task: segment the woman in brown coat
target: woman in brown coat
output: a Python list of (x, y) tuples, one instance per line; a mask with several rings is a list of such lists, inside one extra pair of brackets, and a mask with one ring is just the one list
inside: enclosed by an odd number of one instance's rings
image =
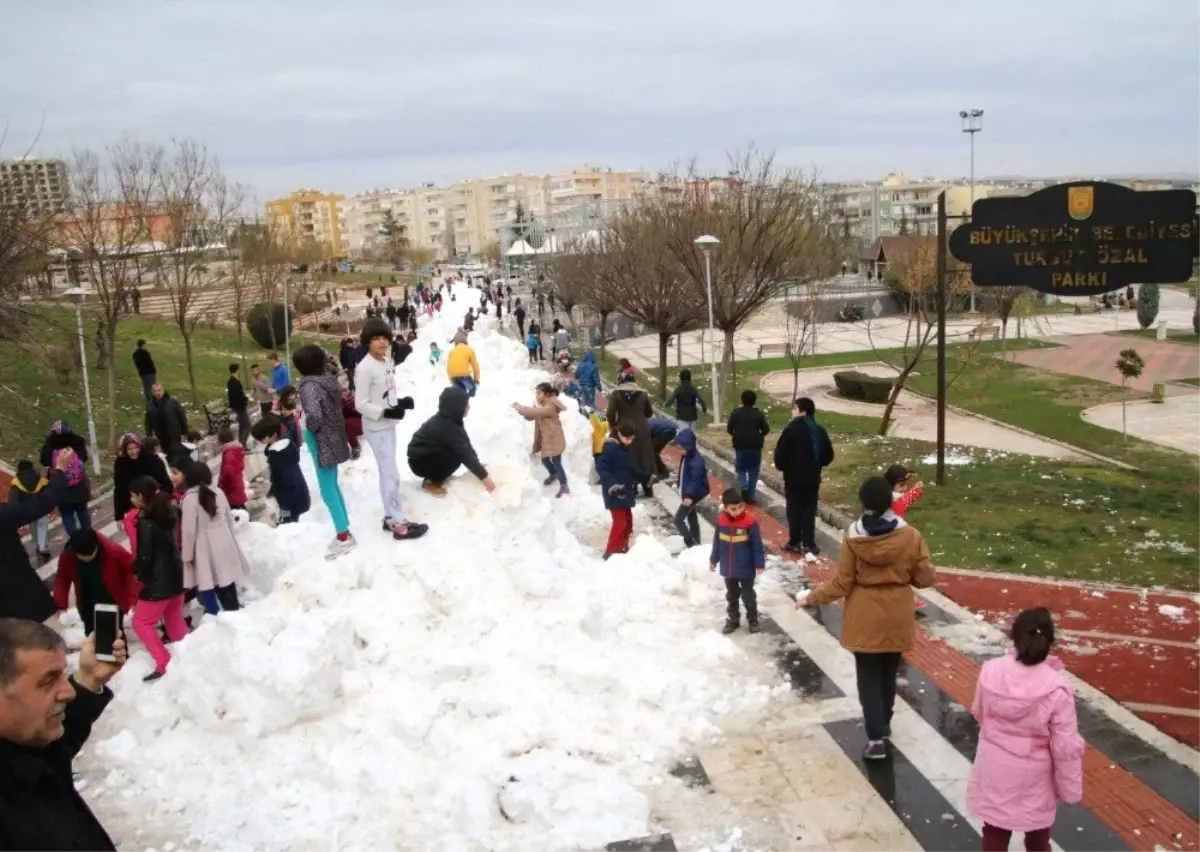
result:
[(855, 656), (858, 689), (868, 741), (863, 758), (876, 761), (886, 758), (895, 694), (897, 673), (902, 653), (913, 648), (915, 631), (913, 587), (928, 588), (935, 583), (935, 571), (929, 550), (920, 533), (891, 512), (892, 486), (882, 477), (871, 477), (860, 488), (859, 497), (865, 511), (847, 532), (841, 548), (837, 574), (813, 591), (798, 596), (798, 605), (817, 606), (845, 598), (841, 644)]
[(636, 479), (641, 483), (645, 496), (651, 496), (651, 475), (656, 471), (656, 457), (651, 440), (649, 420), (654, 414), (648, 394), (638, 386), (632, 374), (622, 373), (623, 380), (609, 397), (606, 417), (610, 430), (614, 431), (623, 423), (629, 423), (635, 430), (634, 442), (628, 447)]
[(535, 390), (536, 405), (527, 407), (514, 402), (513, 408), (525, 419), (534, 423), (533, 453), (541, 455), (542, 462), (549, 475), (544, 481), (545, 486), (551, 485), (557, 480), (560, 486), (556, 498), (570, 493), (562, 459), (566, 446), (564, 430), (558, 415), (567, 408), (558, 399), (558, 391), (548, 383), (540, 383)]

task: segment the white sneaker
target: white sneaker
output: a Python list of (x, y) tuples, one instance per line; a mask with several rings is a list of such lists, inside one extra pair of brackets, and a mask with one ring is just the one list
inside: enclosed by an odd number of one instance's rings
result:
[(811, 552), (806, 552), (804, 556), (804, 561), (810, 564), (818, 562), (819, 557)]
[(326, 557), (327, 560), (332, 560), (352, 550), (356, 547), (357, 543), (352, 535), (343, 540), (335, 538), (328, 547)]

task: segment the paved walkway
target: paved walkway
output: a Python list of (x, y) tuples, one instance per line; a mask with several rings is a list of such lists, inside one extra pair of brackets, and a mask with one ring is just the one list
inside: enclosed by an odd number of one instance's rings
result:
[[(1077, 460), (1085, 457), (1056, 443), (1005, 426), (949, 410), (946, 416), (947, 443), (1052, 458)], [(818, 409), (865, 416), (881, 417), (885, 406), (848, 400), (836, 395), (833, 373), (851, 370), (879, 376), (895, 376), (896, 372), (884, 364), (872, 363), (801, 371), (799, 375), (800, 393), (814, 398)], [(937, 427), (935, 403), (921, 396), (902, 390), (894, 411), (889, 433), (893, 437), (930, 441), (936, 441)], [(793, 400), (793, 375), (789, 370), (766, 374), (759, 384), (763, 391), (780, 400)]]
[[(1048, 340), (1061, 346), (1056, 349), (1027, 350), (1013, 353), (1009, 356), (1017, 362), (1057, 372), (1082, 376), (1119, 385), (1121, 377), (1114, 365), (1121, 350), (1135, 348), (1147, 363), (1141, 377), (1128, 381), (1128, 387), (1144, 391), (1151, 390), (1155, 382), (1167, 382), (1200, 377), (1200, 347), (1163, 341), (1141, 339), (1122, 335), (1085, 334), (1081, 335), (1052, 337)], [(1198, 389), (1180, 386), (1179, 393), (1196, 393)]]
[[(1168, 388), (1168, 398), (1162, 403), (1138, 401), (1128, 403), (1126, 416), (1128, 434), (1155, 443), (1195, 455), (1200, 455), (1200, 402), (1195, 389), (1185, 385), (1171, 384)], [(1122, 431), (1122, 407), (1119, 402), (1087, 408), (1081, 415), (1084, 421), (1118, 432)]]

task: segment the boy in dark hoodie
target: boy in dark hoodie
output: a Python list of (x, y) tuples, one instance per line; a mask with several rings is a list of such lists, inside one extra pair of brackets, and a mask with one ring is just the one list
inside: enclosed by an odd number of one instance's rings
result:
[(75, 603), (87, 636), (94, 631), (94, 608), (96, 604), (115, 604), (120, 612), (120, 624), (124, 619), (124, 615), (132, 611), (137, 601), (141, 585), (134, 572), (134, 558), (127, 549), (91, 529), (75, 531), (60, 556), (54, 582), (53, 596), (59, 612), (67, 609), (71, 591), (74, 591)]
[(603, 558), (607, 560), (614, 554), (627, 552), (632, 531), (632, 509), (636, 502), (635, 475), (629, 448), (635, 440), (636, 430), (630, 422), (624, 422), (610, 433), (596, 459), (596, 468), (600, 481), (605, 507), (611, 512), (612, 524)]
[(702, 395), (691, 383), (692, 376), (690, 369), (682, 369), (679, 374), (680, 384), (671, 394), (664, 403), (664, 407), (676, 406), (676, 418), (679, 429), (688, 429), (694, 432), (699, 418), (699, 410), (707, 414), (707, 405)]
[(679, 492), (681, 501), (674, 518), (675, 526), (684, 540), (685, 547), (692, 547), (700, 544), (700, 530), (697, 515), (698, 503), (708, 495), (710, 491), (705, 460), (698, 451), (696, 435), (691, 429), (685, 429), (676, 436), (674, 442), (685, 451), (679, 470)]
[(75, 434), (66, 420), (56, 420), (43, 445), (40, 456), (42, 467), (53, 468), (59, 455), (68, 448), (74, 452), (75, 459), (65, 472), (68, 483), (68, 487), (58, 506), (65, 532), (69, 535), (77, 529), (91, 528), (90, 509), (88, 505), (90, 498), (90, 483), (86, 470), (86, 463), (89, 458), (87, 445), (83, 437)]
[(727, 431), (731, 436), (735, 459), (735, 470), (739, 485), (745, 493), (746, 503), (755, 505), (765, 437), (770, 431), (769, 424), (761, 411), (756, 408), (757, 396), (753, 390), (746, 389), (741, 392), (741, 406), (733, 411), (728, 418)]
[(308, 511), (311, 505), (309, 492), (300, 465), (299, 446), (286, 432), (279, 418), (273, 414), (256, 422), (252, 429), (252, 436), (267, 447), (265, 453), (270, 473), (271, 483), (268, 495), (275, 499), (279, 508), (278, 524), (295, 523), (303, 513)]
[(439, 397), (438, 413), (421, 425), (413, 436), (407, 448), (408, 464), (413, 473), (421, 477), (423, 490), (435, 497), (445, 497), (444, 483), (460, 466), (464, 466), (479, 479), (489, 493), (494, 492), (495, 486), (488, 472), (479, 460), (466, 431), (463, 421), (469, 410), (469, 398), (467, 392), (455, 384), (444, 389)]
[(754, 586), (756, 577), (765, 570), (765, 553), (759, 523), (746, 508), (742, 491), (732, 488), (722, 494), (723, 513), (718, 517), (710, 559), (710, 571), (719, 568), (726, 585), (727, 619), (722, 632), (729, 635), (739, 627), (739, 597), (745, 606), (749, 633), (759, 633), (757, 598)]
[[(18, 505), (22, 505), (30, 501), (48, 485), (48, 478), (36, 469), (32, 461), (24, 460), (18, 462), (16, 476), (11, 480), (8, 502)], [(40, 564), (44, 565), (52, 558), (48, 545), (48, 536), (49, 516), (44, 516), (35, 520), (31, 526), (35, 541)]]

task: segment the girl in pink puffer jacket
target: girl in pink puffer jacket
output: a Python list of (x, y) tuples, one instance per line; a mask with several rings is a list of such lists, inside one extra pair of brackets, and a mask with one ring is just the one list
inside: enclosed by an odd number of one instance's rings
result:
[(1014, 647), (1003, 657), (986, 662), (980, 672), (972, 708), (980, 727), (977, 752), (968, 783), (967, 809), (984, 823), (982, 849), (1007, 851), (1012, 831), (1024, 832), (1027, 851), (1051, 850), (1050, 835), (1058, 802), (1078, 803), (1082, 795), (1082, 761), (1085, 743), (1078, 732), (1073, 690), (1063, 671), (1062, 662), (1048, 654), (1055, 637), (1051, 613), (1043, 607), (1020, 612), (1010, 630)]

